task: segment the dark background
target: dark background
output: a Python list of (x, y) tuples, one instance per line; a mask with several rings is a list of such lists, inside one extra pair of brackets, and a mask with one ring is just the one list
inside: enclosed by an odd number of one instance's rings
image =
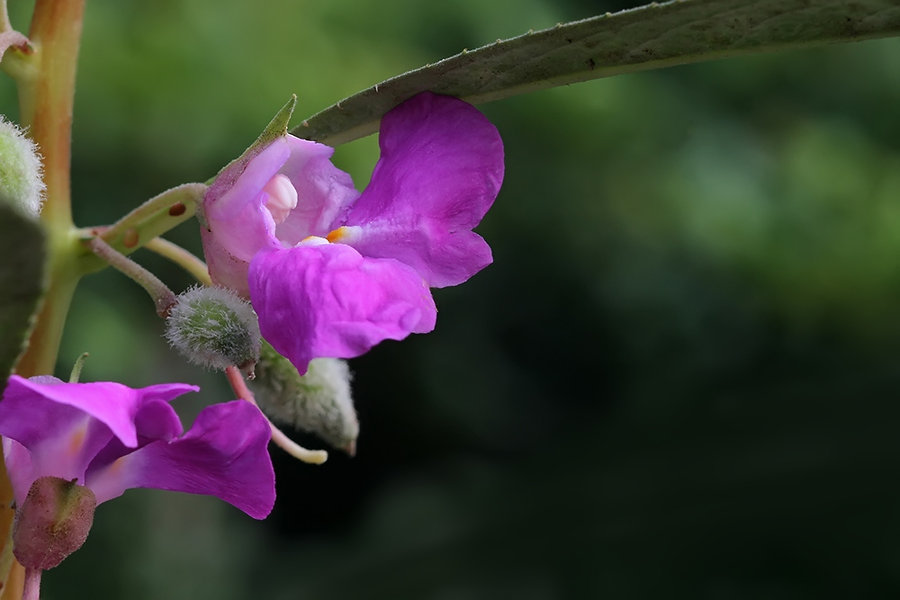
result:
[[(273, 447), (279, 496), (273, 515), (259, 523), (215, 499), (137, 490), (101, 507), (86, 546), (44, 577), (44, 598), (305, 599), (808, 598), (875, 598), (900, 594), (900, 101), (900, 40), (886, 40), (680, 67), (565, 87), (482, 106), (506, 140), (507, 174), (503, 191), (478, 231), (492, 244), (496, 263), (462, 286), (434, 292), (441, 313), (435, 333), (381, 346), (351, 363), (362, 430), (355, 459), (334, 454), (323, 467), (299, 464)], [(299, 119), (386, 77), (500, 38), (627, 6), (623, 3), (529, 0), (372, 3), (349, 0), (261, 2), (115, 0), (88, 2), (75, 115), (73, 173), (76, 223), (82, 226), (112, 222), (141, 201), (175, 184), (205, 180), (243, 150), (293, 92), (299, 94)], [(232, 399), (223, 378), (189, 367), (167, 349), (151, 304), (139, 287), (109, 270), (86, 279), (77, 294), (58, 366), (64, 374), (81, 351), (91, 352), (84, 380), (117, 380), (135, 386), (170, 381), (201, 383), (205, 391), (180, 404), (187, 421), (203, 404)], [(335, 161), (363, 187), (378, 155), (374, 137), (339, 148)], [(178, 290), (192, 283), (186, 273), (143, 251), (135, 257)], [(191, 221), (171, 233), (170, 238), (199, 253), (197, 224)], [(0, 110), (15, 116), (14, 87), (0, 83)], [(15, 4), (14, 24), (23, 28), (28, 2)]]

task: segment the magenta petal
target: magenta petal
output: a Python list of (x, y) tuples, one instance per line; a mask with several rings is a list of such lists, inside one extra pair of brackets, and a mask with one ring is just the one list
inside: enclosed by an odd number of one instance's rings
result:
[(262, 335), (279, 352), (290, 359), (301, 374), (305, 373), (310, 360), (319, 357), (351, 358), (362, 354), (384, 339), (401, 340), (411, 333), (425, 333), (435, 328), (436, 310), (428, 286), (413, 269), (396, 260), (363, 258), (354, 248), (341, 244), (322, 243), (318, 245), (302, 245), (294, 248), (260, 253), (251, 264), (249, 273), (251, 301), (258, 315)]
[(87, 467), (87, 471), (96, 470), (114, 462), (119, 458), (131, 452), (135, 449), (156, 441), (169, 441), (175, 439), (184, 431), (179, 417), (168, 401), (161, 397), (151, 396), (146, 396), (134, 419), (138, 442), (136, 446), (129, 447), (122, 443), (118, 438), (112, 437), (109, 441), (96, 455)]
[(97, 454), (115, 438), (123, 445), (132, 448), (138, 446), (138, 433), (134, 420), (146, 402), (167, 402), (184, 393), (198, 390), (195, 386), (180, 384), (166, 384), (135, 390), (117, 383), (105, 382), (73, 384), (43, 379), (32, 381), (13, 374), (9, 380), (0, 405), (0, 434), (21, 444), (30, 454), (29, 466), (33, 472), (26, 477), (50, 475), (83, 480), (85, 471)]
[(70, 407), (101, 422), (128, 447), (137, 447), (135, 419), (139, 411), (149, 399), (168, 402), (185, 393), (200, 390), (196, 386), (184, 384), (161, 384), (139, 389), (133, 389), (115, 382), (67, 383), (46, 384), (13, 375), (9, 380), (0, 408), (0, 434), (17, 440), (25, 446), (52, 437), (47, 428), (68, 428), (67, 424), (56, 415), (57, 410)]
[(163, 397), (149, 397), (145, 395), (144, 400), (135, 417), (135, 426), (138, 437), (138, 445), (140, 446), (150, 440), (162, 440), (169, 441), (183, 434), (183, 427), (178, 415), (169, 403), (171, 401)]
[(497, 196), (504, 173), (502, 142), (496, 128), (473, 106), (454, 98), (424, 92), (405, 102), (383, 117), (380, 136), (381, 157), (376, 165), (370, 184), (352, 208), (345, 225), (359, 226), (342, 241), (353, 246), (366, 256), (396, 258), (417, 270), (432, 288), (459, 284), (492, 261), (490, 251), (484, 240), (469, 230), (479, 223)]
[(261, 519), (269, 514), (275, 502), (274, 473), (267, 447), (270, 437), (269, 425), (258, 409), (248, 402), (240, 400), (206, 407), (198, 416), (192, 428), (182, 437), (169, 442), (159, 441), (151, 443), (121, 458), (104, 469), (88, 473), (87, 485), (93, 490), (99, 503), (121, 495), (125, 489), (143, 487), (215, 496), (235, 506), (254, 518)]

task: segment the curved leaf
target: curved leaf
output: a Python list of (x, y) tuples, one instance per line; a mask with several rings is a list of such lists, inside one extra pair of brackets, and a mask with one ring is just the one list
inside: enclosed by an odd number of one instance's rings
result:
[(710, 0), (675, 0), (559, 25), (465, 52), (390, 79), (343, 100), (313, 116), (291, 131), (294, 135), (335, 146), (376, 132), (380, 116), (402, 101), (424, 90), (455, 96), (475, 104), (533, 91), (617, 74), (761, 52), (896, 35), (900, 34), (900, 5), (894, 0)]
[(8, 205), (0, 204), (0, 392), (5, 387), (5, 383), (24, 347), (25, 342), (33, 324), (33, 318), (43, 291), (45, 258), (45, 250), (43, 230), (38, 222), (21, 214)]

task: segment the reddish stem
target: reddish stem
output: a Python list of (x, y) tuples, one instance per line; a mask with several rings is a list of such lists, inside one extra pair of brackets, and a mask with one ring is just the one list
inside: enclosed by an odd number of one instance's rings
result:
[[(297, 459), (310, 464), (322, 464), (327, 460), (328, 452), (321, 450), (310, 450), (298, 445), (269, 420), (272, 442)], [(237, 366), (228, 366), (226, 370), (226, 376), (233, 390), (238, 397), (253, 404), (258, 407), (256, 400), (246, 384), (242, 374)]]

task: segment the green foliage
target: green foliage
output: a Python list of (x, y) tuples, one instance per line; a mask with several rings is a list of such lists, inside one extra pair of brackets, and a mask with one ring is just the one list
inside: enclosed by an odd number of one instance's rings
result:
[(381, 115), (416, 93), (428, 90), (459, 97), (476, 104), (537, 90), (625, 73), (713, 59), (843, 41), (852, 41), (900, 34), (900, 12), (893, 3), (877, 0), (849, 3), (838, 0), (811, 3), (801, 0), (691, 0), (650, 5), (564, 24), (467, 51), (390, 79), (343, 100), (308, 119), (291, 132), (298, 136), (336, 145), (376, 132)]
[(0, 376), (2, 380), (2, 388), (24, 346), (33, 323), (33, 317), (43, 290), (45, 253), (43, 232), (40, 226), (34, 219), (24, 216), (11, 206), (0, 202), (0, 256), (4, 257), (0, 265)]

